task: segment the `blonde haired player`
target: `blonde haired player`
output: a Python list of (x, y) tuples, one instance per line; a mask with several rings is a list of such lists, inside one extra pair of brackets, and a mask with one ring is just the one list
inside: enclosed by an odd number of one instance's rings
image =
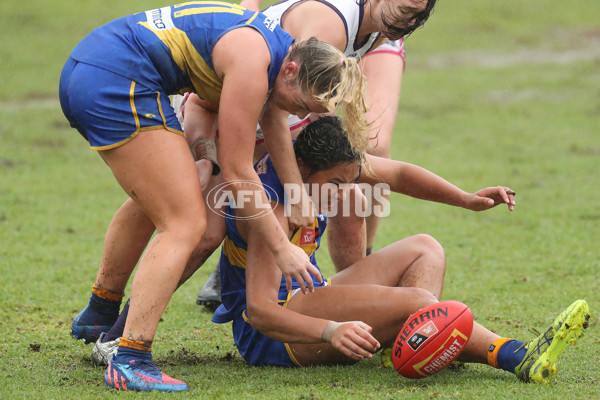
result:
[[(268, 7), (262, 11), (278, 23), (293, 36), (299, 38), (313, 36), (332, 44), (349, 56), (361, 59), (360, 65), (368, 83), (368, 109), (367, 118), (371, 123), (368, 153), (389, 159), (392, 136), (398, 108), (405, 59), (404, 38), (426, 22), (437, 0), (332, 0), (328, 1), (302, 0), (284, 0)], [(365, 254), (370, 254), (380, 220), (375, 212), (366, 218), (366, 231), (359, 231), (353, 220), (337, 217), (331, 219), (328, 237), (329, 251), (337, 271), (342, 270)], [(219, 297), (218, 266), (198, 294), (197, 303), (211, 309), (220, 303)], [(309, 118), (302, 120), (292, 116), (289, 120), (293, 138), (298, 134), (300, 128), (309, 122)], [(259, 10), (261, 0), (243, 0), (241, 4), (251, 9)], [(293, 213), (290, 220), (291, 226), (298, 226), (299, 222)], [(264, 145), (256, 145), (259, 157), (266, 149)], [(371, 208), (381, 206), (377, 199), (372, 199)]]
[[(244, 190), (244, 182), (261, 183), (252, 167), (256, 123), (260, 122), (265, 132), (272, 132), (275, 144), (284, 143), (276, 153), (282, 170), (297, 168), (289, 154), (293, 153), (289, 139), (277, 141), (289, 113), (304, 116), (311, 112), (331, 112), (341, 104), (354, 112), (356, 126), (367, 126), (359, 121), (364, 115), (364, 85), (357, 65), (332, 46), (315, 39), (296, 41), (265, 16), (232, 3), (216, 2), (191, 2), (147, 11), (118, 19), (94, 30), (75, 47), (65, 65), (60, 80), (60, 102), (67, 119), (101, 156), (133, 203), (158, 231), (140, 261), (131, 291), (130, 312), (117, 354), (107, 369), (104, 382), (117, 389), (187, 391), (187, 384), (167, 376), (152, 362), (151, 349), (158, 322), (180, 278), (189, 258), (206, 231), (205, 207), (194, 161), (168, 98), (170, 94), (193, 91), (203, 98), (209, 108), (218, 112), (223, 175), (235, 191)], [(125, 286), (143, 248), (139, 243), (132, 249), (118, 242), (128, 234), (126, 217), (120, 209), (111, 222), (105, 242), (110, 249), (105, 251), (88, 306), (76, 317), (72, 325), (72, 336), (92, 343), (115, 322)], [(288, 281), (306, 282), (305, 291), (314, 289), (310, 272), (317, 272), (306, 255), (288, 241), (271, 213), (252, 221), (264, 237)], [(320, 61), (320, 71), (314, 74), (304, 66), (316, 60)], [(242, 213), (253, 217), (257, 212), (255, 204), (247, 204)], [(123, 257), (118, 264), (110, 260)]]

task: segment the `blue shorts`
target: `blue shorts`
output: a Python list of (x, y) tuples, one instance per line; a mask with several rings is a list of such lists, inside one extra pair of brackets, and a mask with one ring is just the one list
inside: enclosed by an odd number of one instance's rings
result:
[(159, 88), (148, 88), (122, 76), (100, 68), (76, 61), (69, 58), (64, 66), (60, 79), (59, 94), (62, 110), (72, 126), (89, 142), (91, 148), (95, 150), (105, 150), (117, 147), (130, 141), (140, 132), (146, 130), (163, 129), (183, 135), (181, 126), (170, 103), (168, 95)]
[[(249, 324), (247, 314), (247, 310), (245, 308), (240, 314), (233, 318), (232, 331), (236, 347), (246, 362), (252, 365), (266, 365), (290, 367), (301, 367), (302, 365), (295, 358), (288, 343), (279, 342), (264, 335)], [(290, 300), (300, 289), (295, 289), (289, 292), (283, 289), (278, 293), (278, 304), (283, 307), (286, 308)], [(222, 315), (225, 309), (221, 304), (211, 319), (216, 323), (225, 323), (232, 319)], [(329, 283), (325, 278), (323, 284), (318, 286), (327, 286)], [(315, 281), (315, 286), (319, 283)]]
[[(233, 318), (232, 323), (232, 331), (236, 347), (246, 362), (252, 365), (269, 365), (289, 367), (293, 367), (300, 366), (294, 358), (288, 344), (271, 339), (252, 327), (248, 321), (247, 310), (245, 309)], [(280, 291), (278, 302), (280, 306), (286, 307), (294, 292), (288, 292)], [(221, 319), (220, 312), (224, 310), (222, 304), (213, 316), (213, 322), (219, 323), (223, 323), (230, 318)]]
[(266, 365), (288, 367), (294, 367), (301, 366), (292, 358), (292, 354), (288, 344), (277, 341), (264, 335), (250, 325), (247, 321), (247, 315), (245, 309), (241, 317), (233, 320), (232, 326), (232, 330), (236, 346), (239, 352), (248, 364), (257, 366), (262, 365)]

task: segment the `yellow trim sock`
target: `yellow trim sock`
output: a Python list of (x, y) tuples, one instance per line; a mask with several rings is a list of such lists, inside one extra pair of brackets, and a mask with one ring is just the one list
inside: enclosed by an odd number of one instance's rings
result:
[(102, 299), (114, 302), (120, 301), (124, 296), (124, 293), (118, 293), (110, 291), (95, 284), (94, 285), (92, 291), (95, 295)]
[(124, 347), (142, 351), (152, 351), (152, 342), (140, 341), (136, 341), (127, 339), (121, 336), (119, 344), (119, 347)]

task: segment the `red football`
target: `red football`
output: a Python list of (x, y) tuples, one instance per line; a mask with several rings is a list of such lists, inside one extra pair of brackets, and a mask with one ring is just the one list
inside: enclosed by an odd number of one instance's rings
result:
[(398, 373), (405, 377), (415, 379), (423, 378), (434, 374), (442, 370), (455, 360), (465, 348), (473, 329), (473, 319), (471, 311), (465, 304), (457, 301), (443, 301), (424, 308), (412, 314), (404, 324), (395, 341), (392, 352), (392, 360), (394, 367)]

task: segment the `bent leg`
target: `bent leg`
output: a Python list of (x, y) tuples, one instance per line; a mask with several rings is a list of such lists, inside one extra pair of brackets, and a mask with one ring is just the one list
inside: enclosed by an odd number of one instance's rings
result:
[(214, 252), (220, 245), (225, 237), (226, 233), (226, 229), (225, 220), (223, 216), (225, 212), (225, 206), (220, 206), (223, 208), (217, 208), (216, 203), (216, 196), (208, 196), (212, 189), (220, 185), (223, 181), (222, 175), (218, 175), (211, 178), (207, 187), (203, 193), (203, 197), (207, 208), (206, 214), (207, 220), (207, 229), (199, 244), (194, 250), (188, 262), (178, 287), (188, 280), (205, 262)]
[[(220, 245), (225, 235), (225, 228), (224, 219), (216, 214), (212, 213), (209, 211), (207, 215), (207, 222), (210, 227), (205, 234), (201, 241), (193, 252), (189, 259), (184, 272), (180, 280), (177, 285), (177, 289), (184, 284), (203, 264), (206, 260)], [(119, 315), (117, 320), (103, 338), (101, 342), (105, 343), (116, 339), (123, 336), (125, 323), (129, 312), (129, 307), (127, 303)], [(107, 361), (100, 362), (99, 365), (107, 365), (112, 353), (103, 358)], [(116, 348), (110, 351), (116, 352)], [(94, 357), (94, 351), (91, 356)]]
[[(436, 298), (425, 290), (417, 288), (407, 288), (387, 287), (376, 285), (336, 285), (316, 288), (314, 293), (293, 296), (286, 308), (305, 315), (341, 322), (346, 321), (362, 321), (373, 328), (372, 335), (381, 343), (382, 347), (390, 346), (396, 338), (402, 326), (408, 317), (417, 310), (437, 302)], [(339, 363), (351, 363), (355, 362), (335, 349), (327, 342), (317, 344), (293, 344), (289, 345), (297, 361), (303, 366)]]
[(106, 234), (101, 262), (96, 281), (96, 285), (116, 293), (121, 293), (125, 290), (128, 280), (143, 252), (155, 229), (154, 225), (151, 220), (143, 211), (136, 202), (130, 198), (123, 203), (112, 220)]
[(140, 263), (132, 285), (129, 316), (125, 328), (124, 336), (133, 340), (152, 341), (160, 318), (181, 276), (189, 258), (205, 231), (206, 227), (205, 210), (196, 168), (185, 139), (181, 136), (161, 129), (141, 132), (130, 142), (117, 148), (100, 152), (102, 157), (112, 170), (120, 185), (151, 219), (157, 229), (157, 234), (151, 241)]
[(424, 234), (420, 234), (403, 239), (388, 246), (355, 263), (346, 269), (334, 275), (331, 280), (333, 285), (352, 285), (369, 284), (396, 287), (414, 287), (426, 289), (439, 300), (442, 294), (446, 264), (444, 251), (440, 244), (431, 236)]
[[(114, 292), (123, 292), (132, 273), (155, 229), (153, 222), (143, 211), (136, 202), (128, 198), (113, 217), (105, 238), (105, 242), (101, 264), (95, 284)], [(225, 236), (225, 226), (223, 217), (210, 210), (207, 214), (207, 231), (199, 244), (192, 254), (180, 285), (187, 281), (191, 276), (218, 247)], [(209, 191), (223, 180), (219, 177), (213, 177), (208, 183), (205, 192)], [(202, 160), (195, 163), (198, 169)], [(215, 209), (213, 204), (211, 210)]]
[[(192, 253), (187, 263), (184, 271), (177, 285), (177, 289), (182, 285), (203, 265), (206, 260), (220, 245), (226, 233), (225, 220), (217, 211), (214, 207), (214, 199), (207, 198), (206, 202), (209, 208), (207, 212), (207, 229), (202, 239), (196, 248)], [(127, 305), (123, 309), (117, 320), (104, 337), (102, 342), (106, 343), (122, 336), (124, 331), (125, 322), (128, 316), (129, 308)], [(210, 178), (208, 191), (223, 181), (220, 175)]]

